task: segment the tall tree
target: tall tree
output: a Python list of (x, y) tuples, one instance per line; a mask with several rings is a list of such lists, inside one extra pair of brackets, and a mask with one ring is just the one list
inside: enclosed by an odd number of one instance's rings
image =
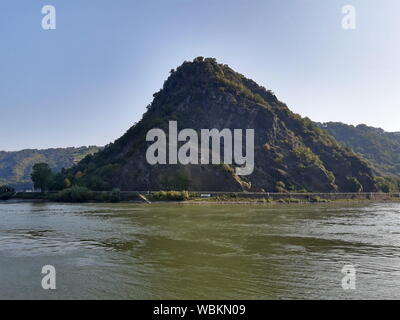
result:
[(32, 171), (31, 178), (35, 189), (40, 189), (42, 193), (47, 191), (52, 180), (53, 175), (52, 171), (47, 163), (38, 163), (33, 166)]

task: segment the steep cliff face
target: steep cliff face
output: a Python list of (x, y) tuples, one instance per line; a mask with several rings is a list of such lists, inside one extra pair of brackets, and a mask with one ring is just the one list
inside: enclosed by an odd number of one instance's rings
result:
[[(161, 90), (154, 95), (154, 99), (141, 121), (129, 129), (126, 134), (97, 154), (87, 157), (67, 173), (71, 180), (96, 190), (107, 189), (117, 187), (123, 190), (148, 190), (173, 189), (237, 191), (244, 190), (261, 191), (298, 191), (302, 190), (323, 192), (344, 191), (352, 191), (352, 180), (357, 179), (365, 191), (373, 191), (375, 187), (371, 170), (367, 163), (352, 152), (338, 144), (328, 133), (318, 127), (311, 121), (291, 112), (285, 104), (279, 101), (273, 93), (240, 74), (210, 58), (204, 59), (200, 57), (191, 62), (186, 62), (172, 72)], [(254, 170), (251, 175), (240, 176), (235, 175), (232, 165), (150, 165), (146, 160), (146, 150), (151, 143), (145, 141), (148, 130), (159, 128), (168, 133), (169, 121), (177, 121), (178, 129), (191, 128), (198, 132), (202, 129), (254, 129)]]

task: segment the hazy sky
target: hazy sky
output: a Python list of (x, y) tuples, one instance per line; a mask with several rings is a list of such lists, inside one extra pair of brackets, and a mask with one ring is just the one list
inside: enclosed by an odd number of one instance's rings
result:
[[(152, 99), (152, 94), (161, 88), (171, 69), (197, 56), (214, 57), (271, 90), (294, 111), (315, 121), (340, 121), (353, 124), (364, 123), (391, 131), (400, 131), (400, 0), (148, 0), (144, 1), (124, 0), (0, 0), (0, 150), (107, 144), (122, 135), (134, 122), (138, 121)], [(47, 4), (54, 5), (57, 11), (57, 29), (44, 31), (41, 26), (41, 8)], [(342, 30), (342, 7), (348, 4), (355, 6), (357, 15), (356, 30)]]

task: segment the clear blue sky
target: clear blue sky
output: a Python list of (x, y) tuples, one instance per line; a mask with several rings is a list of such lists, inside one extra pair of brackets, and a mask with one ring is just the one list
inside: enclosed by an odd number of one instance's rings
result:
[[(214, 57), (271, 90), (294, 111), (317, 121), (340, 121), (353, 124), (364, 123), (391, 131), (400, 131), (400, 0), (394, 0), (181, 0), (45, 0), (0, 0), (0, 150), (107, 144), (122, 135), (134, 122), (138, 121), (152, 99), (152, 94), (160, 89), (170, 70), (197, 56)], [(55, 5), (57, 12), (57, 30), (45, 31), (41, 28), (41, 7), (48, 4)], [(347, 4), (353, 4), (357, 11), (357, 30), (343, 30), (341, 26), (341, 7)]]

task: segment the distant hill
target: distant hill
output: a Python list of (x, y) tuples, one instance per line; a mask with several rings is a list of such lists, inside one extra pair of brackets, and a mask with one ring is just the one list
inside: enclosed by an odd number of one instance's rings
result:
[(93, 154), (102, 149), (93, 145), (88, 147), (70, 148), (59, 148), (42, 150), (30, 149), (14, 152), (10, 152), (0, 151), (0, 185), (7, 184), (19, 190), (32, 188), (32, 185), (30, 175), (32, 170), (32, 166), (36, 163), (43, 162), (48, 163), (55, 172), (60, 172), (62, 168), (69, 168), (83, 159), (86, 155)]
[[(154, 95), (154, 99), (141, 121), (129, 129), (126, 134), (94, 155), (86, 158), (66, 172), (66, 176), (73, 183), (89, 187), (94, 190), (105, 190), (115, 187), (124, 190), (146, 190), (177, 189), (223, 191), (239, 191), (243, 190), (260, 191), (315, 191), (320, 192), (347, 191), (375, 191), (376, 187), (371, 167), (366, 161), (349, 149), (344, 147), (325, 131), (318, 127), (310, 120), (294, 113), (271, 92), (223, 64), (218, 64), (215, 59), (198, 57), (192, 62), (185, 62), (175, 70), (171, 70), (171, 74), (161, 90)], [(146, 160), (146, 151), (150, 143), (146, 141), (146, 134), (150, 129), (160, 128), (168, 133), (168, 123), (172, 120), (177, 121), (179, 130), (190, 127), (198, 132), (202, 129), (255, 129), (255, 171), (249, 176), (236, 176), (232, 167), (228, 165), (149, 165)]]
[(363, 124), (355, 126), (337, 122), (329, 122), (327, 123), (318, 123), (319, 127), (324, 129), (328, 132), (338, 141), (362, 155), (365, 159), (369, 160), (372, 164), (376, 174), (383, 175), (400, 175), (400, 132), (387, 132), (382, 129), (368, 126)]

